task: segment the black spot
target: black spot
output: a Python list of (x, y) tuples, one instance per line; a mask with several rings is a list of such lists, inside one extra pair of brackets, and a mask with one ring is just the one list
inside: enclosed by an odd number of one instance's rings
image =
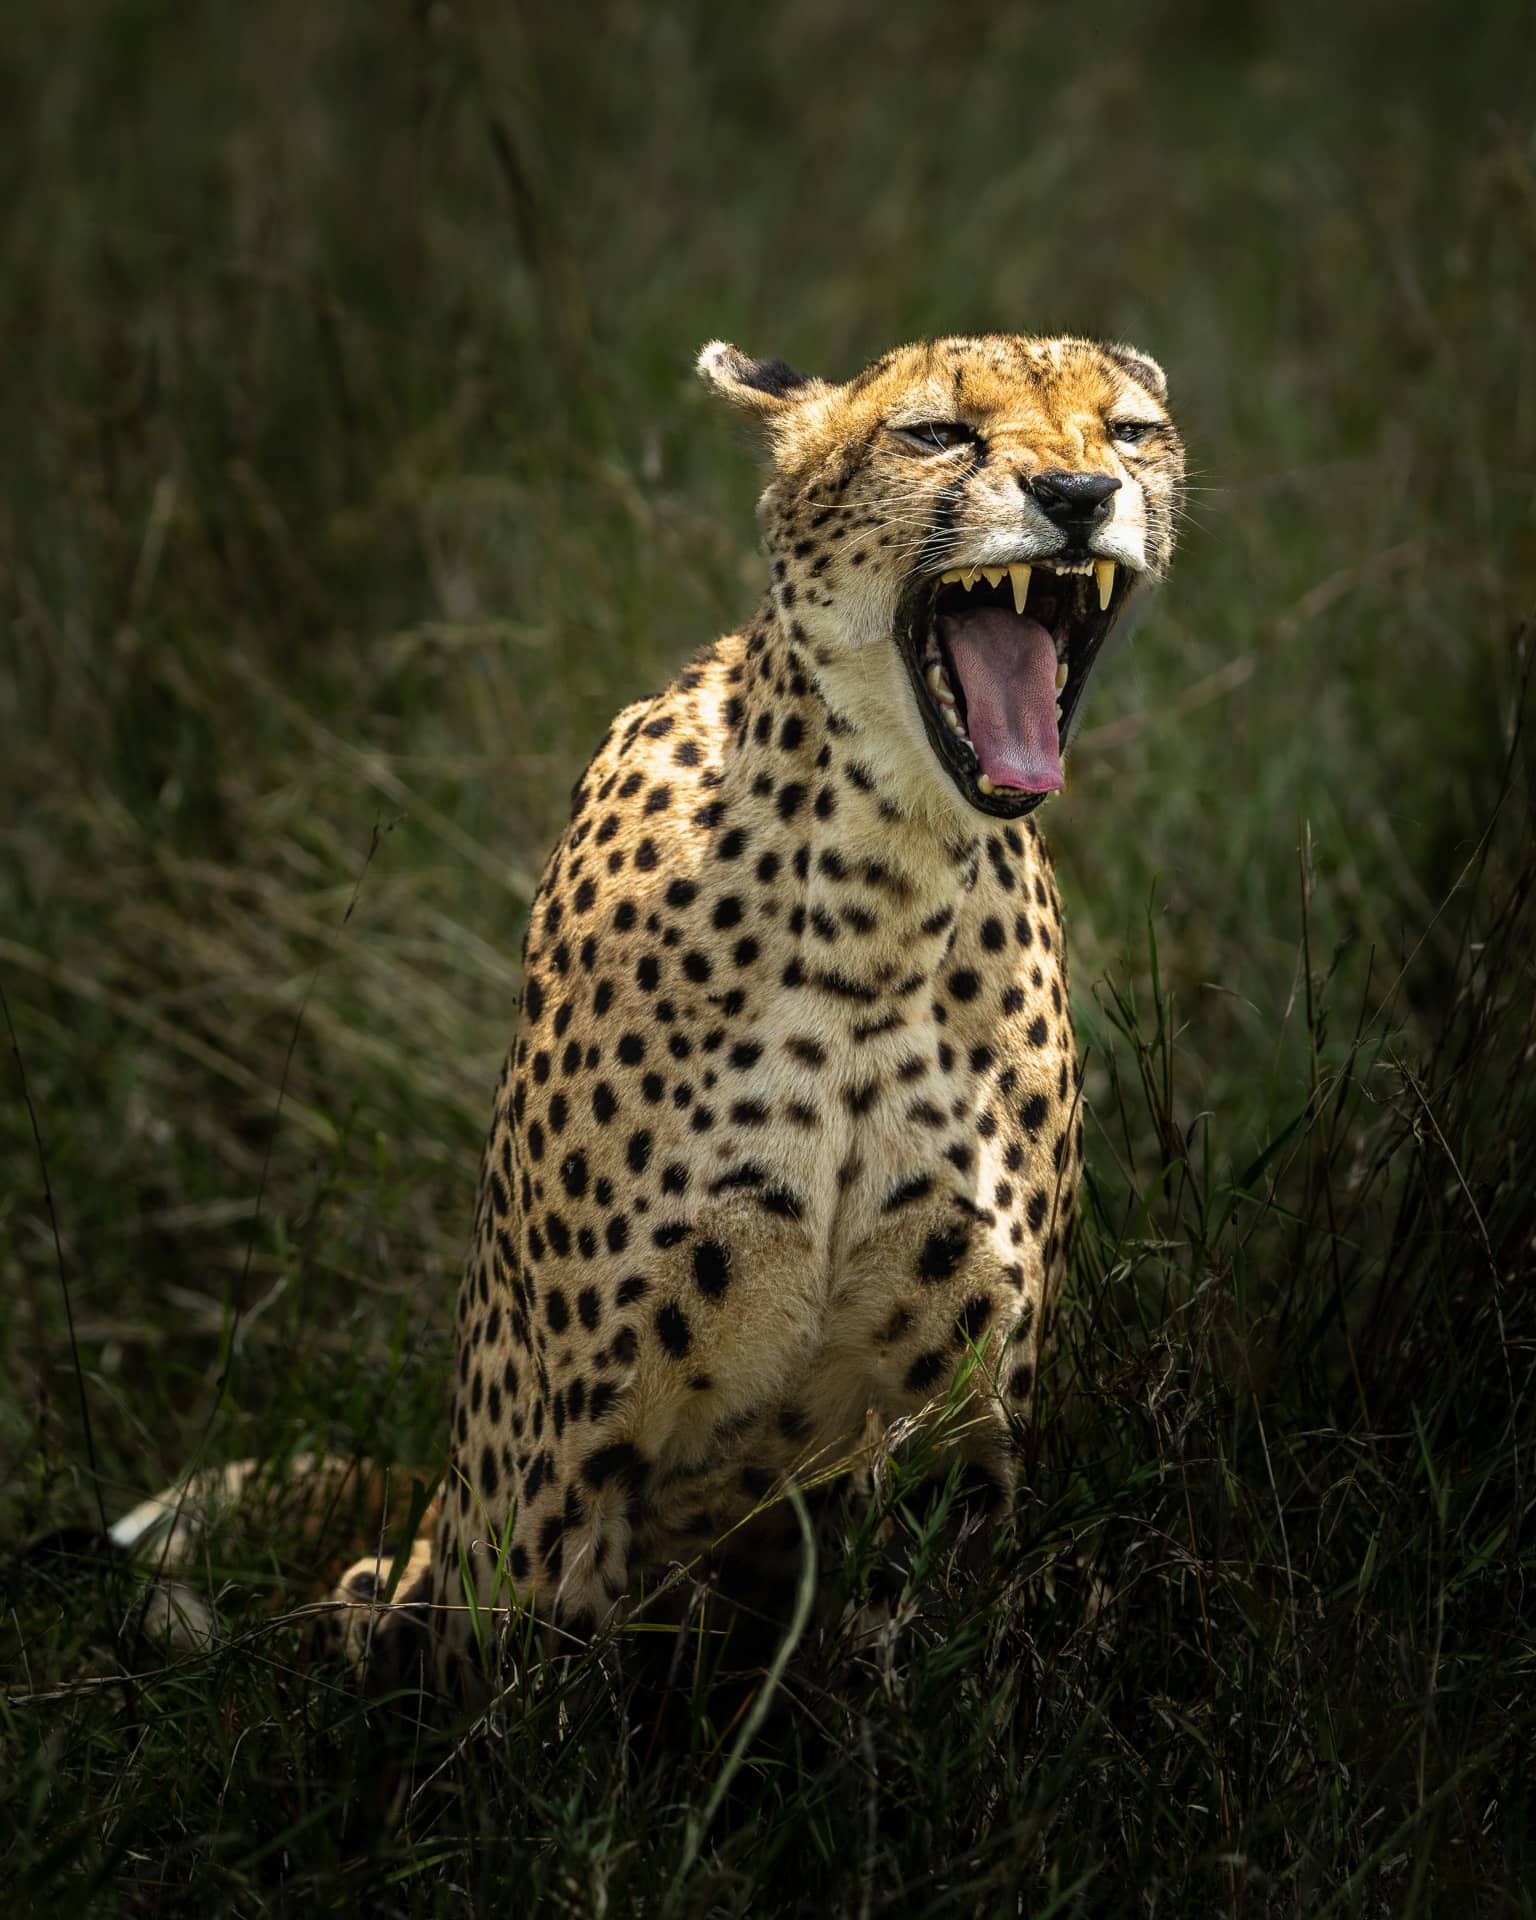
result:
[(594, 1491), (615, 1480), (632, 1492), (637, 1491), (646, 1477), (647, 1467), (643, 1457), (631, 1442), (621, 1441), (600, 1449), (587, 1457), (582, 1466), (582, 1478)]
[(968, 1300), (957, 1317), (956, 1326), (956, 1340), (974, 1343), (988, 1324), (993, 1312), (993, 1301), (985, 1295), (978, 1295)]
[(948, 1366), (947, 1356), (939, 1351), (931, 1350), (918, 1356), (911, 1365), (905, 1380), (907, 1390), (914, 1393), (926, 1392), (945, 1372)]
[(711, 1298), (719, 1298), (727, 1289), (731, 1258), (729, 1249), (717, 1241), (708, 1240), (699, 1243), (693, 1253), (693, 1271), (695, 1283), (701, 1292)]
[(844, 1091), (844, 1102), (850, 1114), (856, 1117), (867, 1113), (877, 1100), (880, 1092), (880, 1080), (876, 1077), (862, 1083), (849, 1086)]
[(737, 1189), (762, 1187), (767, 1182), (767, 1172), (761, 1164), (750, 1162), (744, 1162), (710, 1182), (709, 1190), (712, 1195)]
[(669, 1355), (678, 1359), (686, 1356), (691, 1346), (691, 1330), (686, 1316), (676, 1304), (668, 1303), (659, 1308), (655, 1316), (655, 1327), (662, 1345)]
[(925, 1197), (931, 1191), (933, 1184), (932, 1176), (922, 1173), (911, 1177), (891, 1189), (882, 1205), (882, 1212), (890, 1213)]
[(947, 1279), (958, 1269), (968, 1250), (969, 1236), (964, 1227), (952, 1226), (943, 1230), (930, 1234), (925, 1241), (918, 1261), (917, 1272), (919, 1279), (929, 1284), (937, 1284)]

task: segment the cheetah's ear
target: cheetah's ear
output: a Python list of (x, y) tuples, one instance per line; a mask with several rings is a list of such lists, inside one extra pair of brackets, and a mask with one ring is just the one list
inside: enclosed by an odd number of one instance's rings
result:
[(767, 423), (800, 400), (823, 390), (823, 381), (803, 374), (781, 360), (755, 360), (727, 342), (710, 341), (697, 357), (697, 373), (708, 388), (737, 408)]
[(1166, 402), (1168, 389), (1167, 378), (1161, 366), (1150, 355), (1124, 344), (1116, 344), (1107, 349), (1110, 358), (1149, 392), (1160, 405)]

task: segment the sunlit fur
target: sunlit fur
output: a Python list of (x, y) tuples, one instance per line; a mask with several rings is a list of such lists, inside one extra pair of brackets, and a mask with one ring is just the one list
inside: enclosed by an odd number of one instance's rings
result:
[[(925, 735), (911, 684), (890, 638), (897, 605), (913, 578), (952, 566), (1042, 560), (1059, 550), (1063, 538), (1019, 482), (1044, 470), (1101, 471), (1122, 481), (1109, 517), (1095, 535), (1094, 551), (1134, 575), (1138, 592), (1127, 600), (1118, 625), (1134, 621), (1139, 593), (1165, 575), (1172, 557), (1184, 466), (1182, 444), (1166, 409), (1166, 379), (1155, 361), (1135, 349), (1072, 338), (984, 335), (945, 338), (895, 349), (844, 385), (800, 377), (772, 362), (764, 386), (761, 365), (719, 341), (703, 349), (698, 370), (711, 389), (763, 423), (773, 466), (759, 505), (760, 526), (773, 564), (776, 595), (832, 707), (855, 723), (902, 803), (916, 813), (952, 815), (965, 804), (936, 761)], [(914, 451), (891, 428), (930, 420), (957, 420), (979, 431), (981, 445), (931, 456)], [(1134, 446), (1116, 444), (1108, 428), (1123, 419), (1158, 429)]]
[[(700, 359), (705, 382), (766, 426), (773, 466), (760, 509), (773, 581), (751, 620), (697, 654), (666, 689), (620, 712), (581, 779), (531, 909), (517, 1026), (497, 1089), (457, 1311), (457, 1347), (440, 1506), (424, 1520), (388, 1605), (381, 1599), (396, 1542), (374, 1550), (343, 1579), (330, 1630), (379, 1683), (429, 1669), (451, 1697), (494, 1682), (496, 1637), (531, 1608), (558, 1647), (605, 1630), (667, 1569), (723, 1553), (746, 1563), (753, 1602), (796, 1561), (783, 1488), (838, 1476), (865, 1487), (880, 1456), (938, 1420), (977, 1514), (996, 1520), (1014, 1496), (1016, 1440), (1033, 1414), (1043, 1327), (1065, 1272), (1084, 1136), (1059, 897), (1038, 821), (997, 819), (971, 805), (934, 758), (892, 628), (902, 598), (947, 565), (1046, 559), (1063, 539), (1020, 482), (1046, 467), (1112, 472), (1123, 482), (1094, 546), (1143, 587), (1167, 570), (1181, 459), (1156, 365), (1129, 350), (988, 336), (901, 349), (839, 387), (715, 344)], [(899, 429), (925, 420), (969, 425), (975, 440), (925, 455)], [(1127, 419), (1151, 430), (1134, 450), (1111, 432)]]

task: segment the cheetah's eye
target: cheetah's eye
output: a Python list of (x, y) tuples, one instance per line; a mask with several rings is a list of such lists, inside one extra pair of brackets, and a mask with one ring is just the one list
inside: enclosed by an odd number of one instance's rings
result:
[(1124, 444), (1134, 445), (1140, 442), (1148, 435), (1156, 431), (1157, 422), (1119, 421), (1109, 422), (1108, 431), (1113, 439)]
[(960, 422), (948, 421), (926, 421), (891, 427), (891, 431), (898, 438), (913, 448), (926, 454), (941, 453), (975, 443), (977, 436), (974, 430)]

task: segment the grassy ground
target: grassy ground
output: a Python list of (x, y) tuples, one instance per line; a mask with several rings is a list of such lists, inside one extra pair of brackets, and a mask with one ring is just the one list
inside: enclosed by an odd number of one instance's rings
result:
[(1198, 472), (1183, 556), (1162, 608), (1100, 678), (1066, 801), (1052, 807), (1093, 1115), (1090, 1212), (1017, 1533), (965, 1578), (914, 1521), (878, 1543), (850, 1516), (847, 1589), (881, 1559), (904, 1585), (899, 1627), (873, 1656), (817, 1614), (790, 1653), (767, 1721), (723, 1729), (703, 1688), (681, 1741), (659, 1742), (621, 1660), (543, 1676), (457, 1746), (294, 1667), (307, 1565), (260, 1524), (213, 1540), (200, 1578), (226, 1595), (227, 1644), (170, 1664), (132, 1640), (128, 1585), (68, 1559), (8, 1561), (0, 1639), (0, 1848), (15, 1899), (43, 1911), (705, 1912), (1536, 1915), (1531, 1490), (1536, 1220), (1536, 913), (1527, 613), (1536, 600), (1536, 182), (1530, 17), (1513, 5), (1016, 7), (790, 0), (756, 18), (702, 5), (196, 4), (91, 0), (18, 9), (0, 37), (0, 342), (0, 974), (32, 1101), (10, 1062), (0, 1124), (0, 1523), (15, 1546), (117, 1509), (198, 1459), (321, 1448), (433, 1463), (454, 1283), (533, 876), (607, 715), (756, 599), (751, 458), (689, 384), (691, 352), (712, 334), (834, 374), (918, 332), (991, 326), (1129, 337), (1166, 362)]

